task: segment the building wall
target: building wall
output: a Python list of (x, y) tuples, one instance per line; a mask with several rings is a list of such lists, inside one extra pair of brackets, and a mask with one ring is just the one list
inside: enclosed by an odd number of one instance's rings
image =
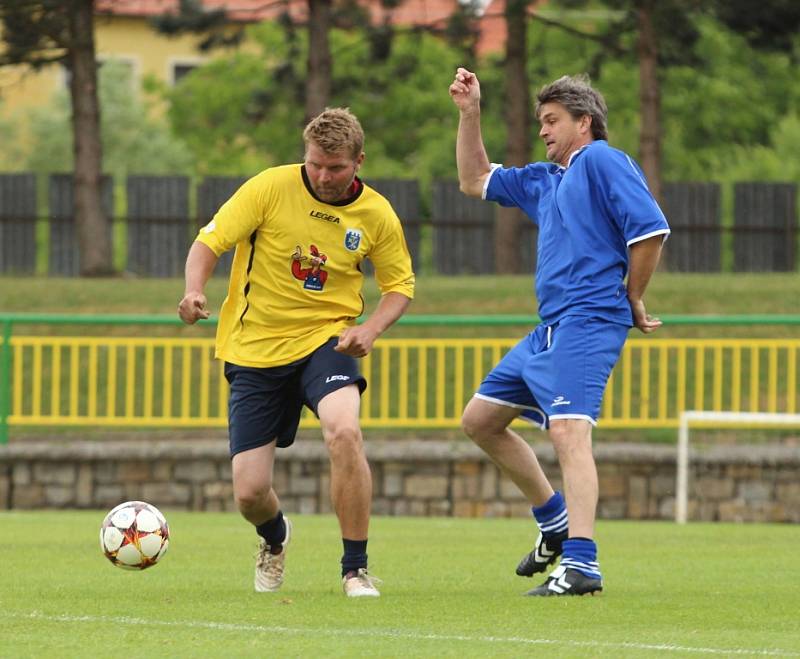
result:
[[(125, 500), (147, 500), (160, 508), (204, 511), (234, 510), (230, 464), (225, 440), (167, 441), (19, 442), (0, 447), (0, 509), (78, 508), (108, 509)], [(366, 442), (374, 481), (373, 514), (475, 517), (525, 517), (530, 514), (528, 503), (477, 447), (466, 441), (388, 440)], [(690, 472), (689, 520), (709, 521), (800, 522), (800, 450), (797, 446), (756, 446), (720, 447), (693, 454)], [(600, 482), (599, 519), (670, 520), (675, 517), (675, 447), (628, 444), (600, 445), (595, 450)], [(287, 513), (332, 513), (329, 495), (330, 479), (327, 455), (322, 441), (298, 440), (291, 449), (279, 451), (273, 483)], [(536, 445), (540, 461), (556, 487), (561, 487), (551, 445)]]
[[(146, 18), (130, 17), (95, 16), (96, 51), (99, 60), (119, 58), (132, 63), (136, 87), (139, 88), (144, 78), (151, 75), (165, 84), (172, 84), (172, 63), (200, 63), (210, 58), (198, 52), (196, 45), (201, 39), (193, 35), (168, 38), (159, 34), (149, 25)], [(0, 68), (0, 116), (7, 116), (34, 107), (47, 105), (56, 91), (67, 88), (62, 65), (53, 64), (37, 72), (26, 66)], [(226, 51), (218, 51), (214, 54), (221, 54)]]
[[(96, 46), (99, 57), (116, 57), (133, 61), (138, 83), (146, 77), (151, 76), (169, 85), (173, 84), (172, 75), (172, 64), (176, 62), (199, 64), (209, 59), (209, 55), (201, 54), (196, 45), (203, 39), (194, 35), (184, 35), (168, 38), (160, 34), (144, 19), (129, 17), (109, 17), (99, 16), (95, 18), (96, 32)], [(224, 54), (224, 50), (214, 54)]]

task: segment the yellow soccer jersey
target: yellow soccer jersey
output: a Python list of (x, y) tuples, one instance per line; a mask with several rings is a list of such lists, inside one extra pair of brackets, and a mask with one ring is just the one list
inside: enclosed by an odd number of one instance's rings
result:
[(321, 202), (313, 195), (301, 164), (269, 168), (244, 183), (196, 237), (218, 256), (236, 246), (228, 292), (221, 309), (216, 340), (216, 357), (242, 366), (267, 367), (283, 365), (302, 358), (353, 323), (364, 310), (360, 264), (368, 256), (374, 266), (376, 279), (382, 294), (394, 291), (412, 299), (415, 281), (401, 223), (386, 198), (364, 184), (354, 198), (334, 203)]

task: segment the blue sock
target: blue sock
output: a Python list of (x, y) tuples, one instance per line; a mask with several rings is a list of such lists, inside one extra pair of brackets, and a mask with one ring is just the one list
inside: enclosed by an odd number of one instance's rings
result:
[(562, 544), (563, 554), (560, 562), (560, 566), (574, 569), (591, 578), (601, 579), (599, 564), (597, 560), (597, 547), (595, 542), (590, 538), (569, 538)]
[[(280, 509), (275, 517), (257, 526), (256, 530), (259, 536), (263, 538), (271, 550), (279, 548), (277, 554), (282, 550), (282, 543), (286, 536), (286, 527), (282, 512)], [(272, 553), (276, 553), (274, 550)]]
[(554, 494), (546, 503), (539, 507), (532, 507), (532, 513), (541, 531), (544, 536), (550, 536), (567, 531), (568, 527), (568, 517), (564, 499), (560, 492), (556, 491)]
[(341, 561), (342, 571), (342, 576), (344, 576), (349, 572), (356, 572), (361, 568), (367, 569), (367, 544), (368, 540), (349, 540), (344, 538), (342, 539), (344, 551)]

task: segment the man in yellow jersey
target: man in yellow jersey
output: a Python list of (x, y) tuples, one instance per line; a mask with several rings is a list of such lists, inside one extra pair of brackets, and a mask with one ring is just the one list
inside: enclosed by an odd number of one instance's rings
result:
[[(272, 482), (275, 448), (292, 445), (304, 404), (318, 415), (331, 464), (331, 497), (343, 537), (342, 589), (349, 597), (379, 596), (374, 579), (367, 571), (367, 543), (372, 491), (371, 473), (364, 452), (359, 420), (360, 395), (367, 386), (355, 360), (368, 354), (375, 340), (404, 313), (413, 296), (415, 280), (401, 224), (390, 203), (356, 176), (364, 159), (364, 135), (357, 118), (347, 108), (326, 109), (304, 128), (305, 163), (271, 167), (245, 182), (199, 233), (187, 257), (185, 294), (178, 307), (179, 317), (189, 325), (209, 316), (204, 288), (221, 254), (236, 246), (228, 292), (220, 313), (216, 342), (216, 356), (225, 361), (225, 375), (230, 385), (229, 429), (234, 495), (240, 512), (261, 537), (255, 572), (255, 591), (272, 593), (282, 586), (286, 551), (292, 536), (292, 524), (283, 515)], [(382, 296), (377, 308), (363, 324), (354, 324), (363, 311), (361, 262), (370, 258)]]

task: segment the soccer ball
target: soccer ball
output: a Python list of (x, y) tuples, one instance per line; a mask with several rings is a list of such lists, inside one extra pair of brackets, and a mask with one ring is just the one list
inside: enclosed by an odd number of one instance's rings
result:
[(121, 568), (143, 570), (156, 564), (166, 553), (169, 543), (169, 530), (166, 520), (160, 511), (150, 504), (140, 501), (128, 501), (117, 506), (108, 513), (103, 521), (100, 531), (100, 546), (106, 557), (115, 565)]

